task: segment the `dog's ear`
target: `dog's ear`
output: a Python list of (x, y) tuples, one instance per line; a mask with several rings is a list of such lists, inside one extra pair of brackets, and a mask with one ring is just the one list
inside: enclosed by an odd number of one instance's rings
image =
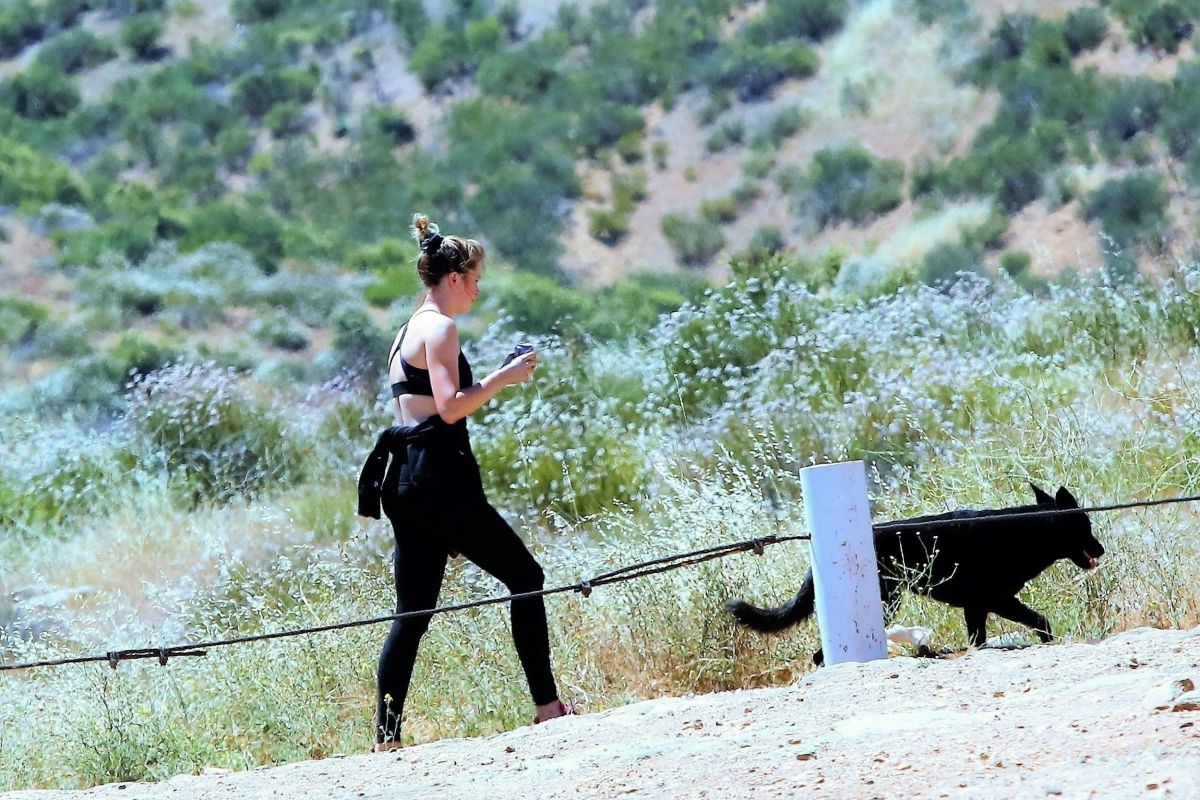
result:
[(1056, 494), (1055, 500), (1055, 504), (1058, 508), (1063, 509), (1078, 508), (1079, 506), (1076, 499), (1069, 490), (1064, 487), (1060, 486)]
[(1031, 482), (1030, 481), (1029, 485), (1033, 491), (1038, 505), (1046, 505), (1055, 506), (1055, 499), (1042, 489)]

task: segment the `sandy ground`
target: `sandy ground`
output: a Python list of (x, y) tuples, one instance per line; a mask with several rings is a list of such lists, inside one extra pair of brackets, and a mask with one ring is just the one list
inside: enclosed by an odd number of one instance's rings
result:
[(1096, 644), (1069, 644), (1013, 650), (981, 650), (953, 660), (899, 659), (818, 669), (792, 687), (654, 700), (478, 739), (446, 740), (382, 755), (354, 755), (236, 773), (181, 776), (159, 784), (112, 784), (81, 792), (30, 791), (2, 794), (0, 800), (65, 800), (69, 798), (198, 799), (301, 797), (342, 798), (603, 798), (627, 796), (662, 798), (1115, 798), (1199, 798), (1200, 787), (1200, 627), (1187, 632), (1137, 629)]

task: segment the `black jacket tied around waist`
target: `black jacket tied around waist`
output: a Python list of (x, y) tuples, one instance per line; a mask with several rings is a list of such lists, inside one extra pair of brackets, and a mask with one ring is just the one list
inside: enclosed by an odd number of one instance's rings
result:
[(407, 468), (408, 478), (413, 485), (433, 490), (454, 486), (465, 489), (477, 488), (482, 491), (478, 466), (471, 452), (465, 421), (453, 424), (445, 423), (439, 415), (434, 416), (414, 426), (391, 426), (382, 431), (363, 465), (358, 482), (358, 515), (379, 520), (381, 513), (381, 499), (390, 456), (394, 458), (393, 469)]

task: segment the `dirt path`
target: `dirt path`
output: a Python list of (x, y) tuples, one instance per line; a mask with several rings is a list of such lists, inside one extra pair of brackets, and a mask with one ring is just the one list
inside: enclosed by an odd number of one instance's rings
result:
[(1200, 627), (1188, 632), (1138, 629), (1097, 644), (1071, 644), (1012, 651), (984, 650), (948, 662), (902, 658), (822, 669), (792, 687), (656, 700), (478, 739), (445, 740), (384, 755), (356, 755), (220, 775), (181, 776), (159, 784), (111, 784), (83, 792), (19, 792), (0, 795), (0, 800), (67, 800), (71, 798), (126, 798), (136, 800), (301, 797), (344, 798), (590, 798), (632, 796), (660, 798), (790, 797), (865, 798), (1200, 798), (1200, 693), (1179, 694), (1189, 681), (1200, 690)]

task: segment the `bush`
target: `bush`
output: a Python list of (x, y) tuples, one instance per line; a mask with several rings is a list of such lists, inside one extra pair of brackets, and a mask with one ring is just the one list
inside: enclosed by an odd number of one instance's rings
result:
[(756, 148), (777, 148), (785, 141), (803, 130), (808, 121), (807, 115), (801, 108), (794, 106), (789, 106), (767, 116), (760, 124), (759, 128), (751, 141), (751, 145)]
[(743, 141), (745, 129), (743, 123), (739, 120), (723, 122), (712, 131), (706, 141), (706, 148), (708, 152), (713, 153), (719, 152), (730, 146), (739, 144)]
[(558, 333), (575, 326), (587, 315), (589, 304), (586, 295), (578, 291), (562, 286), (550, 278), (517, 271), (496, 280), (494, 286), (489, 288), (484, 296), (484, 306), (510, 319), (516, 329), (535, 335)]
[(59, 203), (65, 205), (81, 205), (86, 201), (83, 188), (66, 166), (0, 134), (0, 205), (28, 205), (32, 207), (39, 207), (47, 203)]
[(102, 39), (84, 29), (73, 29), (60, 34), (46, 42), (38, 52), (36, 63), (69, 74), (73, 74), (98, 65), (110, 60), (116, 56), (116, 50), (108, 40)]
[(1175, 2), (1167, 2), (1152, 9), (1142, 17), (1135, 31), (1135, 41), (1141, 46), (1146, 46), (1169, 53), (1175, 53), (1182, 41), (1191, 38), (1194, 28), (1192, 15), (1182, 4)]
[(255, 321), (252, 326), (251, 331), (255, 338), (269, 346), (293, 352), (303, 350), (308, 346), (310, 339), (307, 331), (284, 314), (273, 314)]
[(1011, 250), (1004, 253), (1001, 258), (1000, 265), (1001, 269), (1007, 274), (1015, 279), (1028, 274), (1031, 267), (1032, 261), (1030, 254), (1024, 251)]
[(363, 129), (365, 135), (381, 137), (392, 146), (402, 146), (416, 140), (416, 131), (406, 115), (402, 110), (376, 106), (369, 109), (364, 116)]
[(782, 81), (789, 78), (805, 78), (814, 75), (820, 61), (814, 49), (801, 43), (792, 43), (757, 45), (741, 41), (733, 41), (723, 50), (709, 69), (707, 83), (713, 87), (737, 92), (742, 100), (752, 100), (760, 98)]
[(1139, 77), (1118, 83), (1110, 95), (1099, 129), (1102, 135), (1118, 141), (1128, 141), (1139, 133), (1153, 131), (1157, 125), (1167, 100), (1168, 88), (1163, 84), (1150, 78)]
[(131, 436), (141, 459), (149, 464), (164, 463), (170, 474), (172, 487), (180, 497), (194, 504), (256, 494), (304, 474), (306, 455), (303, 444), (289, 433), (285, 414), (250, 392), (233, 370), (207, 365), (180, 365), (165, 368), (135, 380), (121, 428)]
[(714, 225), (728, 224), (736, 220), (738, 216), (739, 210), (735, 201), (731, 196), (712, 198), (700, 202), (699, 215), (701, 219)]
[(4, 81), (0, 86), (0, 107), (7, 107), (17, 114), (32, 120), (45, 120), (63, 117), (79, 106), (81, 97), (78, 90), (70, 79), (55, 69), (39, 64), (35, 64), (26, 70)]
[(851, 146), (840, 149), (822, 149), (815, 154), (805, 179), (799, 202), (820, 228), (845, 220), (860, 224), (873, 217), (886, 213), (899, 205), (902, 199), (901, 189), (904, 175), (904, 167), (899, 161), (891, 160), (878, 161), (866, 150), (858, 146)]
[(277, 103), (290, 101), (303, 104), (311, 101), (319, 79), (319, 73), (314, 65), (310, 69), (276, 68), (252, 73), (239, 78), (233, 85), (234, 102), (247, 114), (260, 119)]
[(744, 34), (751, 43), (761, 45), (795, 37), (818, 41), (839, 30), (843, 25), (848, 9), (847, 0), (771, 0), (761, 15), (747, 24)]
[(409, 240), (387, 238), (376, 243), (356, 250), (347, 259), (346, 266), (354, 271), (374, 275), (374, 281), (364, 289), (364, 297), (371, 305), (386, 306), (399, 299), (414, 296), (423, 289), (415, 267), (417, 251), (415, 244)]
[(725, 245), (725, 237), (719, 227), (704, 220), (677, 214), (665, 214), (661, 221), (661, 230), (670, 243), (679, 261), (686, 266), (698, 267), (706, 265)]
[(978, 250), (965, 244), (945, 242), (937, 245), (928, 252), (922, 262), (918, 275), (921, 281), (930, 285), (946, 284), (953, 281), (959, 273), (980, 273), (982, 257)]
[(338, 372), (348, 371), (355, 373), (370, 369), (377, 365), (381, 354), (387, 352), (388, 342), (387, 334), (378, 327), (364, 308), (354, 305), (344, 305), (335, 310), (330, 321), (333, 333), (331, 349), (334, 370)]
[(49, 319), (48, 311), (43, 307), (24, 298), (7, 295), (0, 295), (0, 347), (12, 348), (29, 342), (39, 327)]
[(278, 217), (262, 206), (254, 206), (228, 201), (218, 201), (194, 208), (186, 216), (184, 222), (186, 229), (179, 243), (185, 249), (195, 249), (209, 242), (232, 242), (251, 252), (265, 272), (273, 272), (283, 256), (283, 224)]
[(282, 139), (301, 134), (308, 130), (308, 123), (303, 106), (293, 101), (285, 101), (276, 104), (263, 116), (263, 126), (271, 132), (272, 136), (277, 139)]
[(7, 59), (18, 55), (25, 47), (38, 41), (44, 33), (44, 27), (41, 16), (36, 6), (28, 0), (11, 0), (0, 9), (0, 58)]
[(276, 18), (288, 10), (290, 4), (289, 0), (235, 0), (231, 9), (233, 17), (239, 22), (246, 23), (257, 23), (267, 21)]
[(589, 234), (594, 238), (608, 245), (615, 245), (627, 234), (630, 226), (629, 212), (614, 208), (612, 209), (589, 209), (587, 213), (589, 224)]
[(1106, 14), (1101, 8), (1077, 8), (1068, 13), (1063, 23), (1063, 35), (1070, 52), (1074, 55), (1096, 48), (1103, 40), (1107, 34), (1108, 26)]
[(1097, 221), (1102, 232), (1123, 248), (1154, 240), (1164, 232), (1168, 225), (1167, 195), (1160, 176), (1147, 174), (1135, 174), (1126, 177), (1109, 180), (1088, 196), (1084, 204), (1085, 217), (1090, 221)]
[(48, 27), (58, 30), (63, 30), (74, 28), (82, 14), (92, 7), (92, 0), (46, 0), (43, 5), (42, 12), (42, 18)]
[(165, 28), (165, 24), (161, 16), (155, 13), (143, 13), (132, 16), (123, 23), (120, 35), (122, 43), (131, 50), (135, 58), (142, 60), (152, 60), (158, 57), (160, 52), (159, 40)]

